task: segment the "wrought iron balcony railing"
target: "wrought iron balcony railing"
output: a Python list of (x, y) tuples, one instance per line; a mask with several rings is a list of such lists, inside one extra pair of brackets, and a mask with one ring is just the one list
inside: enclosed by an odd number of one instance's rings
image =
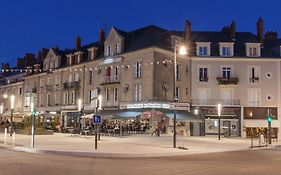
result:
[(238, 99), (192, 99), (191, 101), (191, 105), (215, 105), (220, 104), (230, 106), (239, 106), (240, 104), (240, 100)]
[(110, 76), (106, 76), (102, 78), (101, 84), (109, 84), (116, 83), (120, 83), (120, 76), (118, 75), (112, 75)]

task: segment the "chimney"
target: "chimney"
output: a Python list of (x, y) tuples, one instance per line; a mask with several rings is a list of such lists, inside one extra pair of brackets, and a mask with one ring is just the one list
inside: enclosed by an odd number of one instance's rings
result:
[(30, 53), (26, 53), (25, 58), (25, 67), (33, 66), (33, 65), (35, 62), (35, 55)]
[(76, 48), (78, 51), (81, 47), (81, 37), (77, 35), (76, 38)]
[(17, 58), (17, 68), (21, 69), (25, 68), (25, 59), (23, 58)]
[(263, 39), (264, 25), (263, 19), (260, 17), (258, 20), (256, 26), (257, 24), (257, 34), (258, 40), (262, 45), (263, 43)]
[(5, 63), (3, 64), (2, 62), (2, 69), (5, 70), (9, 69), (10, 67), (9, 63)]
[(232, 38), (235, 38), (236, 30), (236, 23), (233, 21), (232, 21), (229, 28), (230, 28), (230, 34)]
[(278, 39), (278, 33), (275, 31), (269, 31), (265, 33), (265, 40), (268, 41), (274, 41)]
[(99, 43), (102, 44), (105, 40), (105, 34), (104, 29), (101, 28), (99, 31)]
[(185, 42), (189, 42), (191, 34), (191, 22), (188, 20), (187, 19), (185, 23), (184, 34), (184, 40)]

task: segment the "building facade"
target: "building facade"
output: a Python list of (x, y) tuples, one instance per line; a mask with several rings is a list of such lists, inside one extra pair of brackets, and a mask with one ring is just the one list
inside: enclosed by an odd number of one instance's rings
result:
[[(165, 122), (166, 132), (172, 132), (172, 114), (174, 109), (178, 110), (179, 128), (179, 133), (186, 135), (218, 135), (218, 116), (217, 105), (222, 103), (221, 128), (221, 133), (226, 136), (237, 136), (248, 137), (252, 131), (267, 127), (266, 116), (270, 113), (273, 117), (272, 127), (275, 135), (279, 134), (281, 121), (279, 120), (280, 100), (280, 47), (281, 43), (276, 32), (268, 32), (264, 35), (262, 18), (257, 21), (257, 34), (246, 32), (236, 32), (236, 25), (233, 21), (230, 26), (223, 27), (222, 31), (210, 32), (201, 32), (191, 31), (191, 22), (187, 20), (183, 31), (171, 31), (153, 25), (127, 32), (113, 26), (106, 37), (103, 30), (99, 31), (98, 42), (82, 45), (81, 38), (77, 36), (74, 49), (61, 50), (55, 47), (38, 53), (38, 60), (18, 70), (24, 70), (23, 77), (19, 82), (0, 86), (1, 97), (6, 93), (11, 94), (5, 89), (21, 88), (18, 99), (19, 114), (26, 115), (30, 112), (31, 103), (34, 103), (38, 115), (45, 120), (53, 121), (56, 117), (62, 127), (80, 127), (85, 124), (85, 120), (93, 115), (96, 111), (98, 94), (102, 97), (99, 102), (100, 113), (106, 118), (127, 118), (139, 116), (141, 119), (150, 118), (150, 124), (155, 126)], [(188, 55), (180, 56), (177, 50), (177, 43), (184, 45), (188, 48)], [(78, 110), (78, 100), (82, 100), (82, 109)], [(174, 68), (175, 49), (177, 64)], [(193, 115), (194, 110), (200, 111)]]

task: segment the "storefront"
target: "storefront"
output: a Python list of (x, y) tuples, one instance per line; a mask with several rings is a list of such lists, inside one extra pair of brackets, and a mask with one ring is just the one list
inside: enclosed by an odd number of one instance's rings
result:
[[(221, 111), (220, 122), (220, 134), (226, 137), (230, 137), (241, 136), (241, 108), (239, 107), (223, 107)], [(201, 107), (205, 123), (204, 126), (205, 131), (205, 135), (218, 135), (219, 131), (219, 117), (217, 111), (217, 107)]]
[(278, 120), (278, 116), (277, 107), (244, 107), (243, 110), (243, 118), (244, 116), (243, 125), (243, 132), (244, 137), (249, 138), (254, 137), (259, 137), (260, 134), (267, 134), (268, 127), (267, 116), (270, 115), (272, 116), (272, 124), (271, 122), (272, 128), (272, 138), (278, 138), (279, 126)]

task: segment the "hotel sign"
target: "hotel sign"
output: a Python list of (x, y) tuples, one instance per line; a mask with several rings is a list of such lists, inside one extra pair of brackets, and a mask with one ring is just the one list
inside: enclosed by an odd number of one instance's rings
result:
[(164, 104), (158, 103), (139, 103), (135, 104), (129, 104), (125, 107), (128, 109), (133, 109), (148, 108), (159, 108), (166, 109), (170, 109), (170, 104), (166, 104), (162, 103)]
[(121, 103), (120, 105), (120, 109), (168, 109), (173, 110), (175, 108), (177, 110), (190, 110), (190, 104), (188, 103), (170, 103), (152, 102), (145, 102), (143, 103)]

